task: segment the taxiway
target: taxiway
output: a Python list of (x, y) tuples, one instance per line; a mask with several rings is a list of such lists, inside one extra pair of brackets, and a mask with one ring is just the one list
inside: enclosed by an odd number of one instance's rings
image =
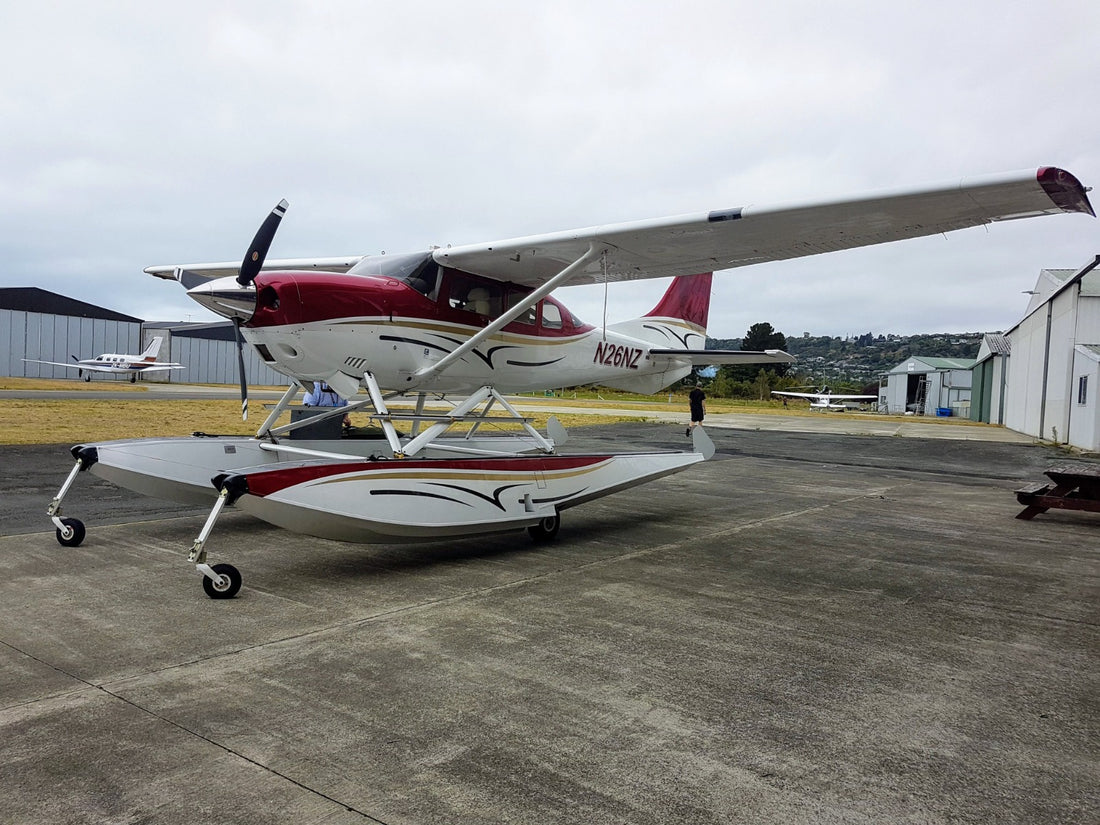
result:
[[(44, 510), (72, 463), (65, 447), (0, 447), (0, 564), (0, 822), (323, 823), (828, 823), (1085, 822), (1100, 819), (1098, 518), (1057, 512), (1022, 523), (1012, 491), (1066, 455), (1033, 444), (714, 427), (715, 459), (685, 473), (566, 512), (557, 542), (535, 547), (521, 534), (425, 545), (353, 546), (288, 534), (237, 513), (225, 513), (207, 547), (213, 561), (232, 561), (244, 574), (244, 590), (233, 601), (209, 601), (185, 556), (206, 511), (141, 499), (85, 474), (74, 487), (64, 509), (88, 522), (88, 537), (79, 549), (60, 548)], [(670, 423), (580, 428), (568, 450), (687, 449), (682, 428)]]

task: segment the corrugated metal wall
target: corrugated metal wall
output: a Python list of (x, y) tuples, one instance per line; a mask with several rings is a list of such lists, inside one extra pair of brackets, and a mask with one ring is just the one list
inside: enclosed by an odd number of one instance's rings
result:
[[(10, 310), (0, 310), (0, 366), (8, 376), (51, 378), (76, 378), (76, 371), (58, 366), (24, 362), (23, 358), (65, 362), (72, 360), (71, 355), (86, 359), (104, 353), (140, 353), (141, 329), (138, 323), (74, 317)], [(128, 380), (127, 376), (105, 375), (95, 377), (110, 380)]]
[[(238, 385), (236, 344), (231, 341), (219, 341), (174, 335), (169, 337), (171, 356), (170, 360), (183, 364), (187, 369), (171, 371), (171, 380), (175, 382)], [(243, 349), (247, 379), (251, 385), (287, 385), (291, 382), (287, 377), (273, 370), (262, 361), (253, 347), (245, 342)], [(146, 341), (158, 335), (169, 335), (165, 332), (151, 329), (146, 331)], [(149, 375), (149, 380), (165, 380)]]
[[(172, 335), (166, 330), (147, 328), (143, 331), (139, 323), (85, 318), (0, 309), (0, 375), (35, 378), (77, 378), (77, 371), (59, 366), (26, 362), (22, 359), (68, 362), (74, 355), (79, 358), (92, 358), (105, 353), (138, 354), (157, 336), (166, 338), (158, 356), (159, 360), (182, 363), (187, 369), (141, 374), (137, 380), (154, 383), (238, 384), (236, 347), (234, 342)], [(245, 344), (244, 349), (247, 378), (251, 385), (289, 385), (289, 379), (266, 365), (250, 345)], [(124, 374), (95, 373), (92, 381), (129, 381), (129, 376)]]

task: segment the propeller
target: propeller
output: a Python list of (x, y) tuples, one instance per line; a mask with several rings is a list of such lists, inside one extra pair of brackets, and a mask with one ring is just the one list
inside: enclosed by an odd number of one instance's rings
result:
[(278, 226), (289, 205), (284, 198), (277, 204), (266, 218), (257, 232), (243, 261), (236, 280), (242, 286), (247, 286), (251, 284), (261, 269)]
[[(243, 287), (249, 287), (261, 270), (276, 231), (289, 205), (283, 198), (272, 210), (260, 226), (244, 258), (236, 279), (238, 284)], [(238, 374), (240, 382), (242, 410), (242, 420), (247, 421), (248, 413), (247, 382), (243, 351), (243, 337), (241, 331), (241, 319), (235, 315), (232, 319), (238, 358)]]
[(232, 320), (237, 350), (238, 362), (238, 374), (240, 382), (242, 411), (242, 420), (247, 422), (248, 414), (247, 380), (246, 377), (243, 350), (243, 338), (240, 329), (241, 322), (239, 318), (234, 317)]

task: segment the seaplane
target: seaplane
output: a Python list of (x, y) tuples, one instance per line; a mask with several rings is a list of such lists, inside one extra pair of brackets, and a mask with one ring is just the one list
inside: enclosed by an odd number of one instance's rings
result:
[(784, 398), (796, 398), (808, 400), (811, 409), (832, 410), (844, 410), (849, 408), (845, 402), (854, 402), (877, 401), (879, 396), (873, 395), (847, 394), (834, 394), (827, 385), (818, 390), (811, 392), (779, 391), (771, 391), (772, 395)]
[(139, 374), (151, 372), (185, 369), (184, 364), (157, 361), (158, 355), (163, 342), (163, 335), (153, 338), (146, 350), (137, 355), (113, 353), (105, 353), (89, 359), (78, 359), (72, 355), (73, 362), (56, 362), (31, 359), (23, 359), (24, 362), (45, 364), (78, 370), (77, 377), (83, 377), (84, 381), (91, 382), (92, 372), (128, 375), (131, 383), (135, 383)]
[[(245, 341), (292, 383), (253, 436), (131, 440), (74, 446), (75, 465), (48, 509), (61, 543), (72, 546), (84, 538), (83, 524), (61, 515), (62, 499), (83, 469), (132, 490), (181, 501), (214, 502), (189, 554), (211, 598), (231, 598), (241, 589), (242, 575), (230, 564), (207, 564), (207, 544), (221, 510), (230, 505), (291, 531), (344, 541), (419, 541), (526, 528), (536, 541), (555, 537), (563, 510), (688, 468), (714, 454), (714, 445), (701, 427), (693, 430), (692, 453), (561, 454), (566, 432), (551, 418), (544, 436), (506, 399), (506, 394), (592, 384), (654, 394), (706, 364), (790, 363), (786, 352), (704, 351), (713, 272), (1062, 212), (1094, 215), (1085, 187), (1064, 169), (1044, 168), (824, 201), (744, 206), (403, 254), (267, 260), (268, 249), (288, 206), (283, 200), (267, 215), (242, 261), (150, 266), (147, 274), (181, 283), (196, 302), (233, 322), (239, 354)], [(606, 284), (669, 276), (673, 279), (657, 306), (639, 319), (598, 327), (580, 320), (550, 293), (571, 284)], [(295, 438), (295, 431), (356, 410), (368, 412), (383, 436), (374, 440)], [(309, 418), (275, 426), (299, 392), (322, 381), (350, 403)], [(482, 433), (499, 421), (519, 426), (516, 437)], [(242, 414), (247, 415), (247, 385), (240, 357)], [(429, 398), (452, 404), (441, 413), (427, 408)]]

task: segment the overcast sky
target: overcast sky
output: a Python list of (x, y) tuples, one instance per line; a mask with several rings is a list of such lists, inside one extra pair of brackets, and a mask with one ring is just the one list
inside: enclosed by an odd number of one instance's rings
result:
[[(149, 320), (211, 319), (178, 285), (144, 275), (147, 265), (239, 259), (266, 213), (283, 196), (292, 204), (272, 247), (272, 258), (408, 251), (721, 208), (823, 198), (1048, 165), (1067, 168), (1089, 186), (1100, 182), (1100, 4), (1080, 0), (868, 2), (648, 2), (368, 2), (65, 2), (0, 0), (0, 286), (38, 286)], [(714, 279), (710, 334), (735, 338), (761, 320), (790, 335), (999, 330), (1017, 322), (1041, 268), (1078, 268), (1100, 251), (1100, 221), (1079, 215), (1059, 215), (929, 238), (730, 271)], [(608, 321), (632, 318), (652, 308), (667, 281), (610, 286)], [(603, 288), (573, 287), (556, 293), (580, 318), (601, 322)]]

